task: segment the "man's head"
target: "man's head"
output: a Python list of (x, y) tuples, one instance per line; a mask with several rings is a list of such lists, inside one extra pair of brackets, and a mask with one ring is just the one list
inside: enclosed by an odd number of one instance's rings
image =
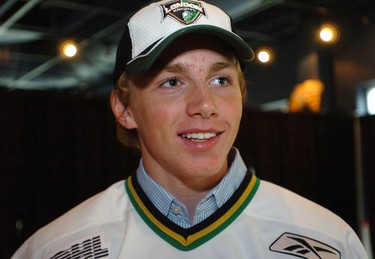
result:
[(226, 43), (235, 53), (242, 65), (247, 61), (253, 59), (253, 52), (246, 42), (233, 32), (233, 27), (230, 16), (217, 7), (202, 1), (188, 0), (165, 0), (153, 3), (141, 9), (129, 18), (119, 43), (113, 77), (115, 83), (124, 71), (135, 74), (143, 74), (151, 67), (163, 51), (174, 41), (185, 34), (198, 33), (214, 37)]
[[(231, 18), (224, 12), (215, 6), (199, 1), (175, 0), (177, 1), (162, 1), (154, 3), (141, 9), (129, 18), (127, 25), (119, 43), (113, 77), (119, 97), (125, 108), (128, 106), (131, 93), (129, 86), (129, 78), (148, 75), (160, 65), (160, 57), (171, 45), (186, 35), (203, 35), (208, 38), (212, 38), (216, 40), (232, 53), (236, 62), (243, 101), (246, 99), (246, 89), (245, 82), (242, 71), (245, 62), (253, 58), (253, 53), (250, 47), (238, 36), (232, 30)], [(121, 142), (126, 146), (139, 147), (138, 131), (134, 129), (128, 129), (118, 124), (118, 136)], [(180, 44), (185, 44), (180, 40)]]

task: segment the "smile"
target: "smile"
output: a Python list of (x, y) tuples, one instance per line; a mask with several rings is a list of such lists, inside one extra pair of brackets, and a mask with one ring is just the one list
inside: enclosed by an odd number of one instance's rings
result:
[(201, 132), (197, 133), (190, 133), (180, 135), (184, 138), (185, 138), (196, 141), (204, 141), (210, 139), (220, 134), (218, 133), (208, 132), (202, 133), (204, 132)]

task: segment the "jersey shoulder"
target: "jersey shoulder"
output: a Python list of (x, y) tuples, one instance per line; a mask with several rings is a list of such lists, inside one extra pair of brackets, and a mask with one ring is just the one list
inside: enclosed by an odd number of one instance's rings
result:
[(37, 231), (22, 245), (15, 255), (15, 259), (18, 251), (21, 255), (27, 248), (27, 251), (33, 253), (46, 247), (53, 243), (59, 242), (59, 240), (70, 236), (78, 236), (82, 233), (86, 232), (90, 232), (90, 229), (100, 228), (101, 225), (113, 222), (120, 221), (125, 217), (128, 206), (130, 203), (125, 190), (124, 179), (114, 184), (105, 190), (93, 196), (70, 210), (61, 216)]
[(253, 214), (254, 216), (281, 223), (298, 225), (301, 227), (312, 228), (328, 232), (330, 231), (335, 232), (340, 229), (346, 229), (350, 228), (346, 222), (336, 214), (320, 205), (287, 189), (280, 186), (264, 180), (261, 180), (259, 188), (246, 213)]

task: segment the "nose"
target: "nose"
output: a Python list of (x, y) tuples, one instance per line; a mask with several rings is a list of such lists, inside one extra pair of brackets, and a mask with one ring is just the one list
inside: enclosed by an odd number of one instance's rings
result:
[(205, 119), (210, 119), (208, 118), (214, 117), (218, 115), (218, 109), (216, 101), (215, 95), (209, 87), (200, 85), (200, 86), (193, 87), (190, 91), (191, 92), (188, 96), (187, 112), (189, 116), (199, 116)]

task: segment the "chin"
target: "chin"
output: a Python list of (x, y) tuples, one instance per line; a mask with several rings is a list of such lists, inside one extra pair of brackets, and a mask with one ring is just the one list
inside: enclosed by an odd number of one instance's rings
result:
[[(218, 163), (210, 162), (212, 163), (206, 163), (205, 165), (199, 166), (195, 165), (194, 168), (190, 167), (191, 168), (188, 168), (189, 172), (188, 174), (192, 176), (190, 177), (201, 177), (205, 178), (206, 177), (221, 176), (227, 172), (226, 164), (222, 166), (218, 167)], [(208, 165), (216, 165), (214, 166), (206, 166)]]

